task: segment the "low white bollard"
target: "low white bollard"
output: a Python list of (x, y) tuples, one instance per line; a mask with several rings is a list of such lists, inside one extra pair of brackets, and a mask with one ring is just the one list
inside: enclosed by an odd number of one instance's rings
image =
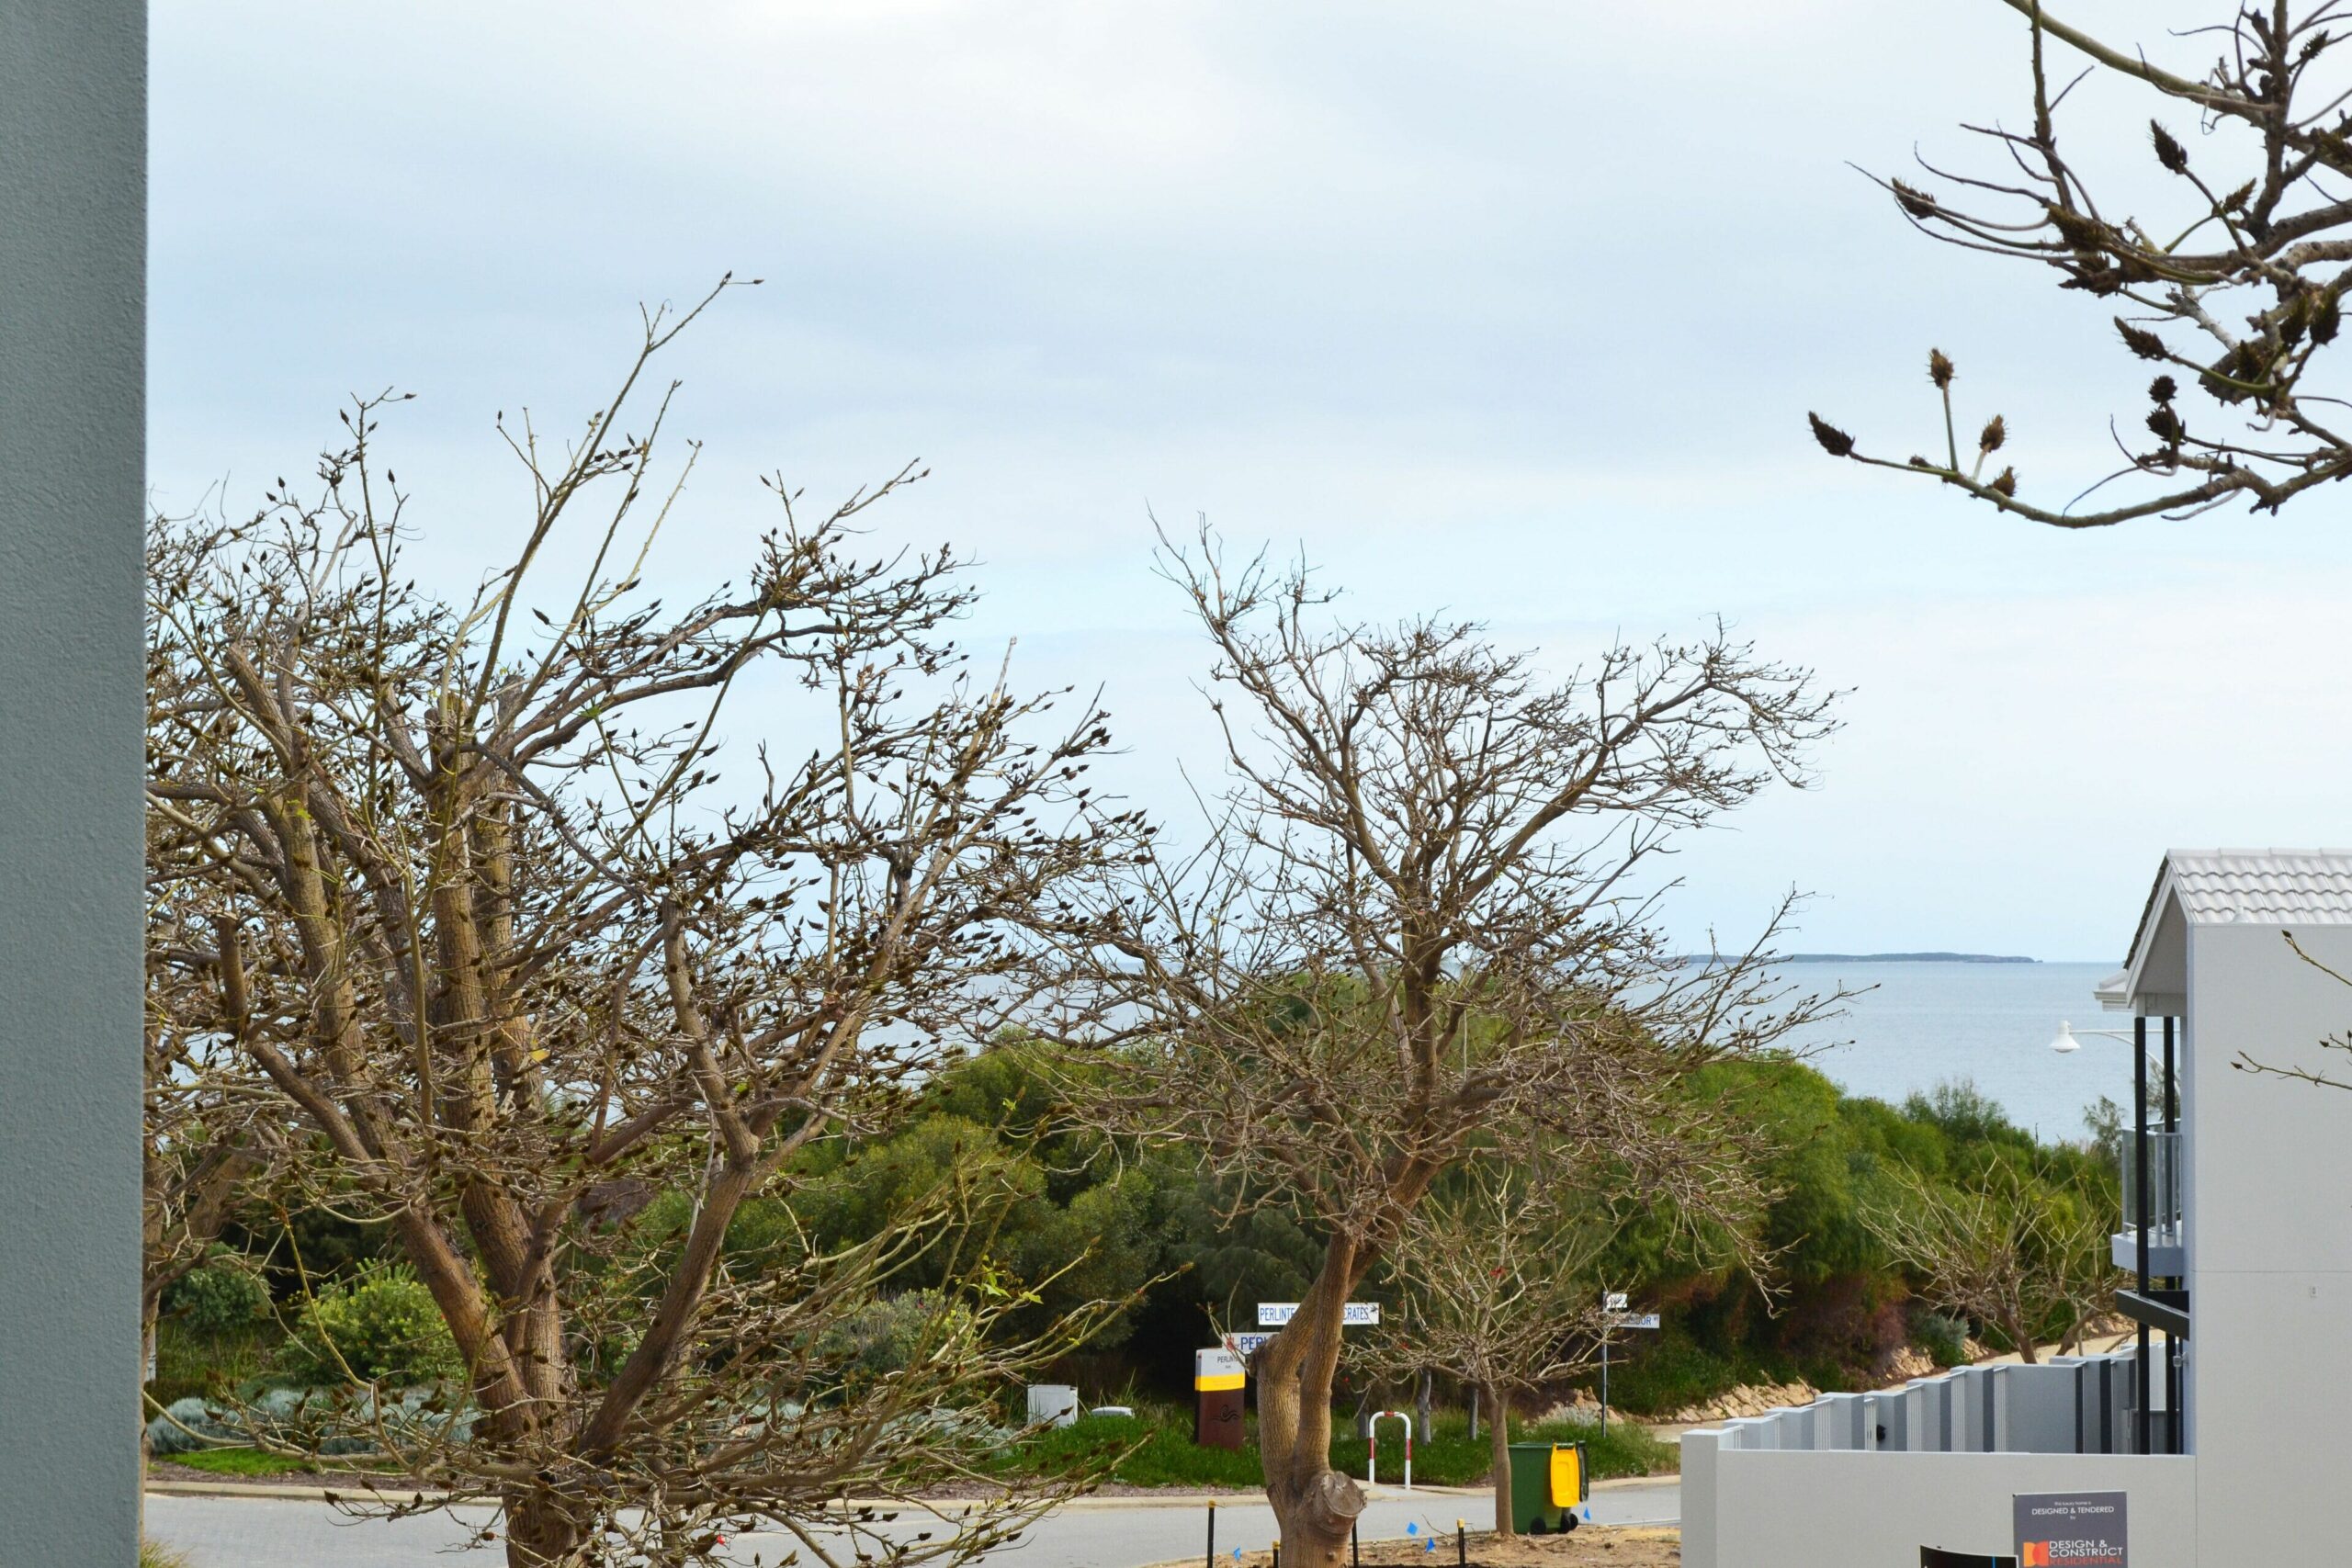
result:
[(1410, 1415), (1403, 1411), (1385, 1410), (1373, 1413), (1367, 1424), (1367, 1467), (1366, 1483), (1368, 1486), (1375, 1483), (1378, 1422), (1385, 1418), (1395, 1418), (1403, 1423), (1405, 1427), (1403, 1471), (1403, 1490), (1408, 1493), (1411, 1489), (1411, 1472), (1414, 1422)]

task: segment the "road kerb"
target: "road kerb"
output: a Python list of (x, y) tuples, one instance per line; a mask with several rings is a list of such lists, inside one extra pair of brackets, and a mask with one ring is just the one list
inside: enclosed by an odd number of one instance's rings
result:
[[(366, 1484), (356, 1483), (333, 1487), (229, 1481), (149, 1480), (142, 1490), (153, 1495), (288, 1501), (325, 1501), (330, 1494), (339, 1498), (364, 1499), (370, 1495)], [(1057, 1511), (1114, 1509), (1204, 1507), (1212, 1501), (1222, 1506), (1270, 1506), (1263, 1492), (1193, 1493), (1080, 1496), (1060, 1504)], [(974, 1499), (870, 1498), (847, 1500), (836, 1506), (845, 1509), (924, 1509), (944, 1512)], [(1471, 1498), (1491, 1496), (1489, 1488), (1422, 1485), (1408, 1493), (1384, 1485), (1370, 1489), (1369, 1496), (1376, 1501), (1424, 1495)], [(1679, 1476), (1617, 1478), (1593, 1483), (1595, 1492), (1677, 1483)], [(401, 1486), (389, 1478), (377, 1491), (415, 1496), (415, 1488)]]

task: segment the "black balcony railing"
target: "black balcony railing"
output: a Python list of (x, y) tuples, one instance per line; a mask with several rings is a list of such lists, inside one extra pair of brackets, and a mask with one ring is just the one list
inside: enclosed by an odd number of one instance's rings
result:
[(2182, 1133), (2152, 1127), (2145, 1130), (2149, 1202), (2143, 1206), (2139, 1200), (2139, 1156), (2133, 1142), (2127, 1139), (2121, 1148), (2122, 1213), (2127, 1234), (2137, 1225), (2140, 1214), (2147, 1214), (2151, 1246), (2181, 1246), (2184, 1212)]

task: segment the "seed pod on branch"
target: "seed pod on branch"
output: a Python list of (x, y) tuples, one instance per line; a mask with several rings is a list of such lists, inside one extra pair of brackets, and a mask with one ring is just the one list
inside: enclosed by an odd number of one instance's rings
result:
[(1826, 422), (1816, 413), (1809, 412), (1807, 416), (1815, 438), (1828, 454), (1834, 457), (1843, 457), (1852, 455), (1855, 444), (1854, 439), (1850, 434)]
[[(2007, 500), (1983, 481), (1993, 459), (1980, 459), (1972, 497), (2056, 527), (2086, 528), (2169, 515), (2195, 515), (2230, 499), (2274, 513), (2293, 497), (2352, 479), (2352, 430), (2312, 415), (2322, 400), (2306, 394), (2305, 377), (2342, 335), (2340, 293), (2352, 288), (2352, 209), (2335, 183), (2352, 168), (2352, 122), (2340, 77), (2306, 69), (2324, 51), (2334, 59), (2347, 34), (2338, 0), (2208, 0), (2212, 26), (2180, 28), (2165, 62), (2154, 39), (2101, 38), (2059, 24), (2029, 0), (2006, 0), (2032, 24), (2023, 56), (2030, 130), (2006, 129), (1994, 114), (1973, 115), (1966, 127), (1990, 152), (1982, 170), (1921, 162), (1938, 182), (1933, 195), (1876, 174), (1913, 225), (1946, 244), (2028, 265), (2061, 289), (2104, 299), (2126, 349), (2172, 373), (2154, 382), (2141, 418), (2195, 388), (2222, 404), (2225, 420), (2201, 415), (2195, 459), (2126, 437), (2143, 457), (2120, 488), (2095, 484), (2071, 503), (2045, 507)], [(2075, 82), (2103, 75), (2105, 129), (2141, 135), (2165, 179), (2125, 169), (2111, 180), (2075, 160), (2051, 117)], [(1967, 469), (1946, 389), (1944, 445), (1928, 470), (1950, 479)], [(2046, 72), (2045, 47), (2061, 41), (2089, 64), (2062, 88)]]
[(1947, 389), (1955, 377), (1956, 371), (1952, 361), (1939, 349), (1931, 349), (1928, 365), (1929, 380), (1939, 390)]
[(2096, 252), (2109, 249), (2112, 232), (2097, 220), (2052, 203), (2044, 203), (2046, 218), (2070, 246), (2078, 251)]
[(2017, 492), (2018, 481), (2013, 466), (2005, 468), (1991, 483), (1989, 488), (2006, 498), (2014, 498)]
[(1988, 455), (2001, 448), (2006, 440), (2006, 427), (2003, 416), (1996, 414), (1985, 425), (1980, 436), (1980, 452)]
[(1923, 220), (1940, 216), (1940, 208), (1933, 196), (1896, 179), (1890, 182), (1897, 202), (1912, 218)]
[(2131, 324), (2120, 317), (2116, 317), (2114, 323), (2128, 347), (2136, 355), (2146, 359), (2160, 360), (2169, 358), (2168, 350), (2161, 338), (2155, 333)]

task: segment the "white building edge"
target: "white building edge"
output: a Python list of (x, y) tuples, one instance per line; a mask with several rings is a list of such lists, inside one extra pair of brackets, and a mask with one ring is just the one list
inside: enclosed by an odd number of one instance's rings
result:
[[(2115, 1239), (2117, 1262), (2133, 1274), (2118, 1304), (2143, 1324), (2142, 1345), (2109, 1358), (1968, 1369), (1881, 1393), (1840, 1396), (1686, 1434), (1682, 1440), (1682, 1562), (1691, 1568), (1909, 1568), (1924, 1547), (2008, 1556), (2015, 1493), (2126, 1492), (2132, 1568), (2352, 1562), (2352, 1093), (2243, 1069), (2241, 1059), (2352, 1080), (2352, 1055), (2323, 1044), (2352, 1025), (2352, 851), (2174, 851), (2165, 856), (2122, 971), (2100, 985), (2098, 998), (2143, 1038), (2141, 1132), (2125, 1148), (2150, 1179), (2127, 1184), (2126, 1232)], [(2166, 1132), (2163, 1079), (2168, 1056), (2177, 1070), (2178, 1127)]]

